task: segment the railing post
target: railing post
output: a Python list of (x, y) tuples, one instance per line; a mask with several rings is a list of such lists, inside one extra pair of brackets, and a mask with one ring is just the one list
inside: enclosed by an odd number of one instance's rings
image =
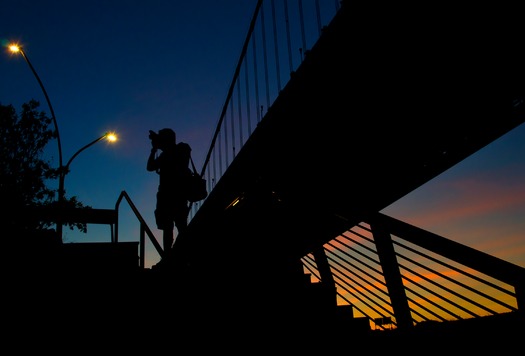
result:
[(141, 269), (143, 269), (145, 265), (145, 231), (144, 224), (140, 223), (140, 232), (139, 255), (139, 264)]
[(324, 248), (321, 246), (315, 248), (312, 252), (314, 257), (321, 277), (321, 281), (325, 286), (329, 287), (333, 287), (335, 292), (335, 283), (327, 258)]
[(396, 321), (397, 328), (406, 330), (413, 327), (413, 323), (409, 306), (395, 252), (390, 234), (381, 224), (376, 222), (370, 225), (376, 245), (378, 255), (383, 272), (390, 297)]
[(116, 219), (114, 229), (114, 236), (112, 233), (111, 239), (112, 237), (112, 242), (117, 243), (118, 241), (119, 217), (118, 207), (115, 209), (116, 213)]
[(518, 311), (521, 315), (521, 316), (525, 317), (525, 275), (521, 273), (521, 277), (520, 279), (519, 277), (517, 282), (514, 286)]

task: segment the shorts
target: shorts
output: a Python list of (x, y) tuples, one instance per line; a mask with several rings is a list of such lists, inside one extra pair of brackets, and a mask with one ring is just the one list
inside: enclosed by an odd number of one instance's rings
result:
[(155, 212), (155, 218), (158, 230), (172, 230), (176, 226), (179, 231), (187, 226), (187, 218), (189, 211), (187, 200), (178, 198), (174, 196), (169, 196), (157, 193), (157, 202)]

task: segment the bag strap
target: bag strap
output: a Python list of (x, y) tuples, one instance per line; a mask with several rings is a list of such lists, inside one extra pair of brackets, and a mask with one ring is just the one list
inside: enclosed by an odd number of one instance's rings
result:
[(192, 158), (190, 153), (190, 159), (194, 174), (201, 176), (200, 175), (197, 171)]

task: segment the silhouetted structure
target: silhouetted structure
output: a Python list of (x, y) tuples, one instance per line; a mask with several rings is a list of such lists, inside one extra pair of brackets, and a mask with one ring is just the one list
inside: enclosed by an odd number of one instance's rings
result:
[[(125, 298), (133, 305), (140, 305), (139, 311), (117, 308), (126, 323), (133, 312), (138, 324), (173, 322), (173, 327), (160, 336), (147, 329), (146, 335), (164, 341), (166, 337), (205, 350), (213, 339), (213, 349), (244, 350), (248, 347), (283, 347), (296, 350), (333, 349), (345, 350), (363, 344), (381, 353), (419, 341), (429, 343), (439, 337), (438, 350), (445, 351), (456, 341), (467, 342), (470, 350), (476, 350), (474, 343), (486, 337), (506, 338), (499, 350), (518, 345), (523, 331), (523, 269), (378, 213), (384, 208), (440, 174), (525, 121), (523, 55), (514, 44), (520, 39), (516, 14), (505, 12), (506, 26), (485, 30), (485, 19), (497, 17), (497, 8), (446, 6), (420, 5), (432, 15), (419, 17), (400, 3), (372, 4), (345, 2), (304, 60), (189, 223), (185, 234), (190, 245), (185, 254), (190, 266), (182, 275), (172, 264), (150, 270), (140, 269), (135, 277), (119, 279), (119, 287), (109, 286), (109, 300)], [(459, 261), (498, 278), (515, 288), (516, 311), (507, 314), (456, 323), (421, 323), (414, 327), (391, 239), (396, 234), (410, 242)], [(367, 318), (354, 318), (354, 306), (337, 306), (337, 285), (324, 244), (363, 222), (369, 223), (389, 293), (396, 327), (389, 331), (373, 331)], [(321, 280), (315, 283), (304, 273), (302, 257), (313, 254)], [(135, 212), (141, 223), (141, 246), (145, 232), (152, 238), (139, 214)], [(155, 305), (174, 305), (168, 314)], [(499, 52), (499, 57), (486, 57), (487, 52)], [(166, 276), (173, 278), (171, 285), (165, 285)], [(110, 309), (97, 304), (105, 313)], [(446, 18), (447, 31), (441, 26)], [(181, 334), (177, 325), (185, 325)]]

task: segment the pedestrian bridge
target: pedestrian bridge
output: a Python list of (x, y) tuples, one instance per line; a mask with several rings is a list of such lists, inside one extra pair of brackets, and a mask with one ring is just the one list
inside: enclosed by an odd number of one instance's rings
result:
[[(200, 171), (209, 182), (209, 196), (193, 208), (186, 244), (179, 243), (196, 276), (221, 289), (225, 288), (235, 295), (249, 295), (270, 310), (290, 309), (289, 299), (302, 300), (292, 285), (301, 285), (305, 272), (325, 287), (327, 304), (350, 304), (369, 320), (390, 318), (396, 327), (409, 328), (421, 321), (460, 319), (495, 313), (493, 309), (475, 302), (477, 311), (460, 307), (445, 307), (446, 314), (424, 311), (428, 306), (415, 306), (409, 295), (396, 241), (394, 236), (503, 281), (511, 286), (514, 301), (503, 308), (510, 312), (523, 308), (524, 269), (383, 215), (380, 211), (523, 123), (525, 119), (523, 55), (519, 49), (519, 22), (510, 8), (448, 6), (443, 4), (418, 5), (417, 9), (396, 3), (377, 5), (343, 1), (326, 24), (317, 23), (319, 38), (304, 51), (299, 66), (290, 70), (286, 84), (281, 86), (280, 68), (287, 67), (278, 55), (292, 42), (276, 35), (276, 28), (293, 34), (285, 25), (293, 23), (289, 16), (280, 23), (273, 2), (259, 1), (205, 164)], [(351, 283), (354, 268), (346, 255), (356, 256), (355, 247), (364, 243), (372, 243), (390, 302), (386, 312), (375, 296), (359, 296), (365, 283), (374, 283), (374, 278), (367, 276), (363, 285)], [(275, 63), (269, 66), (254, 53), (265, 48), (273, 48), (264, 58), (275, 58)], [(256, 94), (268, 92), (268, 87), (277, 89), (275, 99), (265, 101)], [(275, 42), (257, 42), (270, 37), (272, 25)], [(274, 286), (271, 291), (261, 292), (261, 285)], [(268, 85), (267, 73), (273, 73), (275, 80)], [(416, 295), (430, 303), (426, 293)], [(223, 302), (229, 305), (232, 299), (228, 295)], [(261, 35), (267, 25), (268, 36)], [(285, 6), (284, 14), (293, 13)]]
[(172, 251), (163, 250), (125, 193), (117, 201), (117, 212), (105, 216), (117, 224), (112, 242), (118, 242), (118, 207), (125, 197), (141, 223), (139, 268), (144, 268), (143, 249), (147, 236), (163, 257), (158, 266), (147, 273), (136, 303), (175, 305), (172, 316), (187, 322), (196, 318), (208, 328), (224, 330), (224, 320), (230, 321), (227, 330), (247, 336), (251, 331), (285, 333), (290, 329), (310, 328), (326, 332), (323, 337), (354, 337), (371, 328), (408, 330), (434, 322), (471, 320), (485, 316), (518, 315), (522, 319), (525, 306), (525, 271), (520, 267), (382, 214), (382, 210), (525, 122), (525, 93), (521, 22), (518, 8), (501, 4), (468, 6), (437, 3), (400, 4), (396, 2), (317, 1), (296, 3), (259, 0), (205, 161), (199, 172), (208, 180), (209, 197), (192, 206), (187, 234), (178, 238)]

